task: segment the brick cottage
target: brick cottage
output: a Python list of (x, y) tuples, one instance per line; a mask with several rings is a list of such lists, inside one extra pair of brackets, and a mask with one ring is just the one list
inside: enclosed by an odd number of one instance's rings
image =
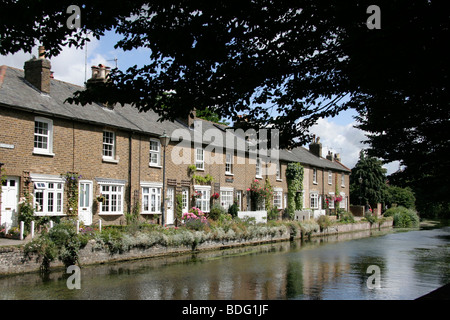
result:
[[(273, 202), (280, 210), (287, 207), (287, 180), (285, 174), (289, 162), (300, 162), (304, 167), (303, 194), (303, 207), (312, 209), (315, 215), (324, 214), (325, 197), (342, 196), (339, 206), (345, 209), (349, 207), (349, 169), (341, 163), (339, 155), (329, 153), (324, 159), (319, 137), (309, 145), (309, 150), (302, 147), (289, 150), (278, 150), (278, 165), (271, 171), (269, 157), (254, 156), (249, 147), (251, 143), (245, 136), (232, 131), (227, 133), (226, 126), (195, 118), (179, 119), (173, 122), (158, 122), (158, 115), (152, 111), (141, 113), (131, 106), (107, 106), (102, 104), (74, 105), (63, 102), (83, 87), (53, 79), (50, 61), (41, 56), (25, 62), (24, 70), (0, 65), (0, 160), (4, 176), (1, 195), (1, 225), (8, 227), (17, 225), (19, 201), (27, 192), (32, 196), (38, 216), (64, 216), (75, 213), (86, 224), (96, 224), (100, 218), (104, 224), (125, 224), (125, 213), (138, 211), (141, 217), (155, 223), (161, 223), (164, 163), (163, 159), (164, 149), (159, 138), (164, 132), (172, 138), (166, 148), (165, 177), (165, 224), (173, 224), (175, 219), (176, 194), (182, 194), (182, 210), (187, 211), (194, 204), (207, 213), (210, 209), (212, 196), (217, 193), (219, 197), (218, 202), (226, 209), (235, 201), (242, 211), (249, 209), (247, 190), (255, 179), (263, 183), (267, 177), (274, 190)], [(70, 204), (67, 189), (71, 178), (78, 180), (78, 194), (77, 205)], [(92, 68), (92, 77), (89, 81), (106, 81), (109, 69), (100, 65)], [(230, 149), (217, 145), (217, 136), (224, 141), (231, 136), (234, 143)], [(195, 140), (195, 133), (200, 133), (201, 140)], [(196, 179), (192, 179), (194, 166)], [(199, 195), (193, 202), (194, 193)]]

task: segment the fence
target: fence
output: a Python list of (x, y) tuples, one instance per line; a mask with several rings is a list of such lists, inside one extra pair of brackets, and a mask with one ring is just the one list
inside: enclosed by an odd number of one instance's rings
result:
[(258, 223), (266, 223), (267, 221), (267, 211), (263, 210), (259, 210), (261, 211), (238, 211), (238, 217), (242, 219), (245, 218), (255, 218), (257, 224)]

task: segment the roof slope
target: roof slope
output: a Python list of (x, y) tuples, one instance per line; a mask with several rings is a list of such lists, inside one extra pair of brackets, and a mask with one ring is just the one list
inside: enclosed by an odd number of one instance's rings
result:
[[(159, 117), (155, 112), (151, 111), (141, 113), (135, 108), (130, 105), (121, 106), (110, 109), (96, 103), (83, 106), (74, 104), (65, 103), (66, 98), (73, 96), (75, 91), (84, 89), (82, 87), (55, 79), (51, 79), (50, 94), (42, 93), (25, 80), (23, 70), (5, 66), (0, 66), (0, 105), (5, 105), (11, 108), (19, 109), (50, 116), (59, 117), (85, 122), (120, 128), (128, 131), (139, 132), (159, 137), (165, 131), (170, 134), (177, 129), (188, 129), (184, 122), (158, 121)], [(350, 171), (346, 166), (314, 155), (305, 148), (301, 147), (290, 150), (279, 150), (279, 159), (290, 162), (299, 162), (303, 164), (342, 171)], [(226, 126), (216, 124), (206, 120), (196, 119), (202, 127), (203, 144), (213, 144), (218, 135), (222, 135), (221, 146), (225, 149)], [(246, 140), (238, 133), (233, 135), (239, 140)], [(247, 151), (249, 145), (248, 141), (245, 141)], [(191, 129), (191, 138), (194, 133)]]

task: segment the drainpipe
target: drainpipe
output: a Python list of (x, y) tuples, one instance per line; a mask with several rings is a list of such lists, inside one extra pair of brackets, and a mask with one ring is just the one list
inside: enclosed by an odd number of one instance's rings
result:
[[(321, 205), (322, 207), (325, 200), (324, 183), (325, 179), (324, 181), (324, 169), (326, 168), (322, 168), (322, 201)], [(323, 210), (324, 210), (323, 206), (322, 209)], [(326, 211), (325, 214), (326, 216)]]
[(128, 195), (128, 213), (132, 214), (131, 213), (131, 209), (132, 193), (132, 179), (131, 181), (132, 175), (132, 132), (130, 132), (129, 137), (129, 156), (128, 176), (128, 181), (129, 186)]
[[(0, 185), (0, 227), (1, 225), (1, 205), (2, 191), (1, 193), (2, 186)], [(0, 183), (1, 183), (2, 174), (2, 170), (1, 170), (3, 165), (5, 164), (0, 162)]]

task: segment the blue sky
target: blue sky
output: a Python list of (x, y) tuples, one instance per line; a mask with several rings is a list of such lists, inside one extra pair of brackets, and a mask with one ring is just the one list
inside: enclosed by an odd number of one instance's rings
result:
[[(52, 70), (56, 79), (83, 86), (85, 78), (89, 79), (91, 75), (91, 66), (101, 64), (99, 63), (115, 68), (115, 63), (114, 59), (117, 59), (118, 68), (124, 71), (128, 68), (135, 65), (141, 66), (145, 64), (149, 61), (150, 49), (139, 49), (125, 52), (120, 49), (114, 49), (114, 45), (119, 38), (111, 31), (105, 34), (100, 40), (94, 39), (87, 45), (87, 53), (85, 49), (65, 48), (59, 56), (51, 58)], [(347, 167), (352, 168), (356, 163), (358, 159), (360, 150), (366, 147), (361, 141), (365, 140), (364, 132), (355, 128), (356, 121), (353, 117), (357, 114), (352, 110), (347, 110), (332, 118), (320, 119), (316, 125), (312, 127), (310, 131), (321, 138), (323, 149), (323, 157), (327, 154), (329, 150), (335, 153), (340, 153), (342, 161)], [(25, 61), (31, 58), (32, 54), (20, 52), (14, 55), (0, 56), (0, 65), (6, 65), (22, 69)], [(388, 174), (395, 172), (398, 168), (398, 163), (385, 164)], [(33, 51), (33, 55), (37, 55), (37, 45)]]

